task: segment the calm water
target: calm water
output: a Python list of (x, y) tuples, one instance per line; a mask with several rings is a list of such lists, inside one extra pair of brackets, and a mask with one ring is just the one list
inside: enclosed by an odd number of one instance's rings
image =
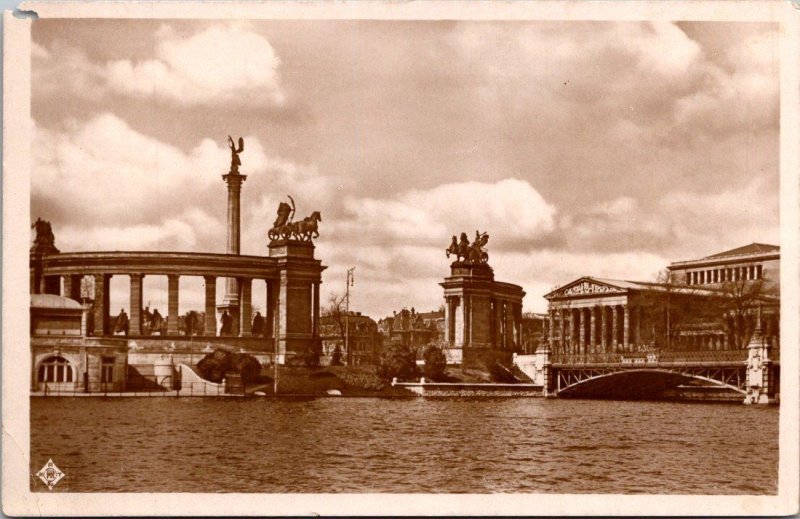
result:
[[(259, 399), (148, 398), (105, 399), (92, 398), (32, 399), (31, 469), (34, 474), (50, 457), (67, 475), (55, 489), (59, 491), (198, 492), (444, 492), (661, 493), (757, 494), (777, 492), (778, 408), (760, 406), (527, 399), (374, 399), (330, 398), (302, 401)], [(33, 490), (44, 490), (43, 485), (32, 479)]]

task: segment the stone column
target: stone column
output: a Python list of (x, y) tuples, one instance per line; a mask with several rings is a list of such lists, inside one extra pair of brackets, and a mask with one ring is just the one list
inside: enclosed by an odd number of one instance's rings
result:
[(208, 336), (217, 336), (216, 311), (216, 276), (204, 276), (205, 290), (205, 302), (204, 306), (205, 312), (204, 335)]
[(276, 281), (272, 280), (266, 280), (266, 302), (265, 321), (264, 336), (268, 338), (275, 338), (276, 322), (276, 310), (278, 303), (279, 290)]
[(109, 317), (110, 295), (110, 283), (111, 275), (102, 274), (94, 276), (94, 292), (95, 296), (94, 305), (94, 330), (93, 335), (98, 336), (109, 334)]
[(630, 309), (627, 304), (623, 306), (623, 351), (628, 353), (630, 346)]
[(134, 335), (141, 335), (143, 296), (142, 282), (144, 276), (141, 274), (130, 274), (130, 327), (129, 334)]
[(81, 285), (82, 275), (65, 275), (63, 278), (63, 296), (81, 302)]
[(555, 332), (555, 309), (551, 307), (548, 310), (548, 331), (549, 343), (552, 348), (558, 351), (555, 340), (556, 335)]
[(614, 305), (611, 307), (612, 325), (611, 351), (616, 353), (618, 349), (618, 322), (619, 318), (618, 305)]
[(251, 335), (252, 320), (251, 316), (252, 298), (252, 278), (238, 278), (237, 281), (239, 289), (239, 337), (246, 337)]
[(170, 274), (168, 277), (168, 304), (167, 327), (167, 335), (177, 335), (178, 333), (179, 296), (179, 275), (175, 274)]
[(315, 338), (319, 336), (320, 308), (320, 287), (321, 281), (316, 281), (312, 283), (313, 292), (312, 313), (312, 334)]
[[(228, 190), (227, 223), (227, 253), (236, 255), (240, 254), (240, 195), (242, 183), (246, 180), (247, 176), (232, 171), (221, 177), (226, 182)], [(226, 290), (223, 305), (228, 307), (229, 313), (234, 317), (235, 310), (229, 307), (235, 306), (238, 300), (238, 289), (236, 279), (228, 277), (226, 283)], [(237, 324), (237, 320), (234, 319), (234, 328)]]
[(597, 308), (598, 307), (595, 306), (588, 308), (590, 316), (589, 320), (590, 324), (590, 336), (589, 353), (596, 353), (597, 347), (596, 320)]
[(566, 353), (565, 334), (565, 323), (564, 321), (565, 317), (563, 308), (559, 308), (559, 335), (558, 333), (559, 341), (559, 348), (557, 351), (560, 353)]
[(445, 296), (444, 313), (444, 341), (449, 344), (451, 342), (450, 323), (452, 310), (451, 308), (450, 297)]
[(504, 342), (504, 331), (503, 308), (503, 302), (496, 299), (495, 302), (494, 314), (495, 324), (495, 348), (499, 349), (503, 348)]
[(585, 309), (583, 308), (578, 309), (579, 329), (579, 349), (578, 353), (582, 354), (586, 354), (586, 322)]
[(607, 307), (603, 306), (600, 306), (601, 318), (601, 353), (607, 353), (608, 343), (607, 337), (608, 333), (607, 318)]
[(569, 311), (569, 353), (573, 355), (578, 352), (577, 321), (577, 310), (570, 308)]

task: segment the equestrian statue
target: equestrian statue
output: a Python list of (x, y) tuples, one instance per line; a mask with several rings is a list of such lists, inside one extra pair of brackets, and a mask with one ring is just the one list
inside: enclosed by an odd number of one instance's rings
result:
[(288, 195), (291, 205), (284, 202), (280, 202), (277, 212), (277, 217), (272, 227), (268, 232), (269, 239), (273, 241), (280, 239), (286, 240), (290, 239), (309, 242), (313, 239), (319, 237), (318, 224), (321, 220), (321, 212), (315, 211), (309, 216), (297, 221), (292, 221), (295, 214), (295, 203), (292, 197)]
[(475, 264), (484, 264), (488, 262), (488, 253), (484, 248), (488, 242), (489, 238), (488, 233), (482, 233), (476, 230), (475, 240), (471, 244), (466, 233), (461, 232), (460, 240), (453, 236), (450, 245), (445, 251), (448, 258), (452, 255), (456, 255), (456, 261)]

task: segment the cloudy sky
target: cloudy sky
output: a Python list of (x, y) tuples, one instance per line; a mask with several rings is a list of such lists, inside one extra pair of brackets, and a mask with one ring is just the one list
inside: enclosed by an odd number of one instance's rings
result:
[[(346, 267), (357, 266), (352, 306), (377, 319), (405, 306), (429, 311), (442, 304), (440, 281), (450, 271), (444, 251), (452, 234), (488, 231), (490, 260), (498, 280), (521, 284), (527, 292), (525, 310), (544, 310), (543, 294), (582, 275), (650, 281), (670, 261), (696, 258), (752, 242), (778, 243), (778, 33), (775, 25), (750, 23), (279, 21), (252, 22), (89, 20), (33, 21), (32, 108), (34, 132), (31, 217), (50, 219), (60, 250), (163, 250), (225, 252), (226, 189), (220, 177), (229, 167), (227, 135), (244, 136), (242, 212), (242, 253), (266, 255), (267, 233), (279, 202), (292, 195), (302, 216), (319, 209), (323, 219), (316, 254), (329, 268), (323, 275), (324, 299), (343, 290)], [(202, 308), (202, 279), (182, 279), (181, 311)], [(164, 308), (165, 278), (147, 278), (145, 298)], [(127, 277), (113, 280), (113, 304), (127, 307)], [(255, 305), (263, 304), (263, 294), (255, 290)]]

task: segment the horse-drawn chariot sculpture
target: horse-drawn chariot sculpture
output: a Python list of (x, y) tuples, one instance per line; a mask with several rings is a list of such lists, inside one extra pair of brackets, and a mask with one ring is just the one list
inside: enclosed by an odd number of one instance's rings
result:
[(450, 245), (445, 251), (448, 258), (452, 255), (456, 255), (456, 261), (477, 264), (484, 264), (488, 263), (488, 253), (484, 248), (488, 242), (489, 238), (488, 233), (481, 233), (476, 230), (476, 234), (474, 242), (470, 243), (466, 233), (461, 233), (459, 241), (454, 235)]
[(319, 211), (315, 211), (309, 216), (297, 221), (293, 221), (295, 210), (295, 204), (292, 197), (288, 195), (291, 205), (284, 202), (280, 202), (277, 212), (277, 217), (272, 227), (268, 232), (269, 239), (273, 241), (280, 239), (286, 240), (291, 239), (310, 242), (314, 238), (319, 237), (318, 224), (321, 220), (321, 215)]

